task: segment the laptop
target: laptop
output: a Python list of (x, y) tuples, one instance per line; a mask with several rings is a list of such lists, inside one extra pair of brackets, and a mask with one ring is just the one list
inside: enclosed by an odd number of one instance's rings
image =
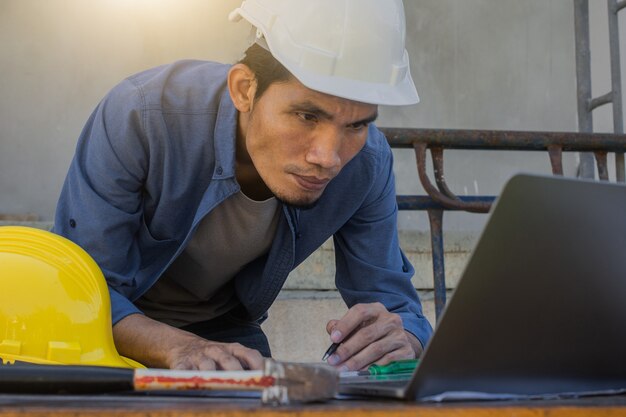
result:
[(409, 400), (544, 398), (625, 392), (626, 386), (626, 185), (523, 174), (513, 177), (505, 186), (496, 203), (458, 284), (414, 373), (399, 387), (372, 382), (352, 384), (342, 380), (340, 394), (392, 397)]

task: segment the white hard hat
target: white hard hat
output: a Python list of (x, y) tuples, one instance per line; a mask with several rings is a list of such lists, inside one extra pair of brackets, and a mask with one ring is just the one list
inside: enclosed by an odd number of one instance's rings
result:
[(229, 17), (233, 22), (244, 18), (257, 28), (256, 36), (262, 45), (264, 37), (271, 54), (301, 82), (311, 89), (336, 96), (366, 103), (386, 105), (410, 105), (420, 101), (410, 73), (408, 53), (405, 48), (405, 16), (402, 0), (244, 0), (241, 6), (233, 11)]

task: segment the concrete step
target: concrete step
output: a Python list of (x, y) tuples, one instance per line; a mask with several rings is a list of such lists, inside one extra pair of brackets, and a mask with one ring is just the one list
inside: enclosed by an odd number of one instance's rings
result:
[[(334, 279), (335, 270), (334, 249), (332, 239), (331, 238), (291, 273), (284, 287), (287, 290), (335, 290)], [(400, 231), (399, 235), (401, 246), (407, 257), (415, 268), (415, 274), (412, 281), (415, 287), (419, 289), (433, 289), (432, 253), (431, 249), (430, 236), (429, 232), (413, 231)], [(455, 288), (466, 262), (477, 240), (477, 232), (444, 232), (445, 267), (447, 288)]]

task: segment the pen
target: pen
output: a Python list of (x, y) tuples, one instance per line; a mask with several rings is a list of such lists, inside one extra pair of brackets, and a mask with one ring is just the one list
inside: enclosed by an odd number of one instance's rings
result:
[(343, 377), (381, 375), (385, 375), (409, 373), (413, 372), (419, 362), (419, 359), (409, 359), (405, 360), (401, 360), (392, 362), (386, 365), (370, 365), (366, 371), (353, 371), (341, 372), (340, 376)]
[(330, 347), (328, 349), (324, 354), (322, 360), (322, 361), (326, 361), (337, 349), (339, 347), (339, 343), (332, 343)]

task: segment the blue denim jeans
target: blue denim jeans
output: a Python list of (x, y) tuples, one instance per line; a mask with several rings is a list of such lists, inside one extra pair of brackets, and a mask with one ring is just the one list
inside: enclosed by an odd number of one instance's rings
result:
[(249, 348), (257, 350), (265, 357), (271, 357), (271, 352), (267, 338), (258, 322), (252, 322), (236, 317), (229, 312), (219, 317), (206, 321), (195, 323), (183, 327), (180, 329), (188, 331), (208, 340), (227, 343), (239, 343)]

